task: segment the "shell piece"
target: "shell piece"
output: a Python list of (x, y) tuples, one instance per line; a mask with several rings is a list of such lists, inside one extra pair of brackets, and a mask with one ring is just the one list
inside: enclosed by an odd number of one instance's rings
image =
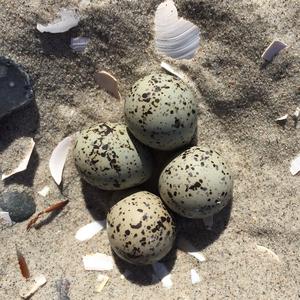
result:
[(294, 158), (291, 162), (290, 169), (291, 174), (293, 175), (297, 175), (300, 171), (300, 153), (298, 156)]
[(195, 284), (200, 282), (201, 280), (200, 276), (199, 275), (195, 269), (191, 269), (191, 280), (192, 284)]
[(276, 40), (275, 40), (270, 43), (270, 44), (263, 53), (262, 56), (262, 58), (268, 61), (271, 61), (275, 55), (279, 53), (282, 50), (288, 46), (284, 43), (280, 41)]
[(100, 253), (96, 253), (94, 254), (83, 256), (83, 262), (85, 270), (99, 271), (112, 270), (114, 264), (113, 259), (112, 257), (105, 254)]
[(90, 240), (88, 239), (90, 239), (100, 231), (104, 229), (106, 225), (106, 220), (103, 220), (99, 221), (95, 221), (84, 226), (79, 229), (76, 233), (75, 238), (80, 241)]
[(102, 123), (83, 131), (79, 134), (75, 145), (74, 154), (76, 167), (84, 180), (93, 185), (105, 190), (117, 190), (124, 189), (138, 185), (144, 182), (150, 178), (152, 171), (152, 157), (150, 151), (129, 134), (125, 125), (116, 123)]
[(18, 167), (14, 169), (10, 172), (3, 174), (1, 179), (4, 180), (9, 177), (15, 174), (23, 171), (26, 170), (32, 154), (35, 144), (34, 140), (31, 137), (28, 142), (27, 149), (26, 153), (23, 159), (19, 162)]
[(181, 237), (177, 241), (177, 245), (179, 249), (183, 251), (196, 258), (199, 262), (203, 262), (206, 260), (204, 255), (193, 246), (190, 242), (185, 239)]
[(45, 186), (43, 189), (38, 192), (38, 194), (44, 197), (45, 197), (49, 194), (50, 190), (50, 187), (49, 186)]
[(95, 290), (97, 293), (101, 293), (101, 292), (107, 283), (109, 279), (109, 277), (105, 275), (101, 274), (98, 274), (97, 277), (97, 283), (95, 289)]
[(65, 138), (55, 147), (55, 148), (52, 153), (49, 162), (49, 166), (51, 174), (58, 186), (59, 185), (60, 185), (62, 179), (62, 175), (65, 162), (67, 158), (69, 150), (72, 145), (74, 138), (73, 136), (69, 136)]
[(47, 282), (46, 277), (43, 275), (38, 275), (33, 278), (33, 283), (32, 281), (28, 281), (26, 282), (24, 287), (22, 288), (20, 292), (20, 296), (24, 299), (28, 299), (41, 287)]
[(158, 51), (171, 57), (177, 59), (192, 59), (200, 45), (200, 31), (198, 27), (189, 21), (185, 20), (182, 18), (178, 18), (177, 8), (172, 0), (167, 0), (159, 5), (156, 11), (155, 16), (155, 41), (156, 47)]
[(153, 194), (143, 191), (131, 195), (122, 200), (112, 207), (107, 217), (107, 230), (108, 236), (111, 246), (115, 253), (123, 259), (134, 264), (151, 264), (161, 259), (171, 250), (175, 237), (175, 225), (170, 215), (164, 206), (160, 198)]
[(73, 51), (78, 52), (83, 52), (87, 46), (90, 39), (87, 37), (77, 37), (75, 38), (71, 38), (71, 40), (70, 47), (71, 47)]
[(12, 226), (13, 224), (13, 223), (10, 217), (8, 212), (6, 212), (0, 211), (0, 225), (1, 223), (2, 222), (7, 225)]
[(146, 145), (159, 150), (173, 150), (190, 143), (196, 130), (197, 122), (197, 106), (195, 96), (193, 92), (182, 80), (170, 75), (157, 73), (149, 75), (137, 81), (133, 86), (130, 93), (125, 102), (125, 118), (129, 129), (137, 139)]
[(41, 33), (45, 32), (54, 33), (60, 33), (65, 32), (78, 25), (78, 24), (80, 20), (80, 16), (75, 9), (69, 9), (63, 8), (57, 14), (61, 17), (57, 19), (55, 19), (52, 23), (46, 24), (48, 25), (37, 24), (37, 30), (41, 32)]
[(281, 262), (280, 258), (271, 250), (263, 246), (257, 245), (256, 246), (257, 250), (263, 253), (265, 253), (269, 255), (271, 257), (278, 262)]
[(222, 210), (228, 203), (232, 196), (233, 180), (229, 169), (226, 165), (219, 153), (208, 148), (192, 147), (184, 152), (168, 164), (160, 175), (159, 184), (159, 192), (164, 202), (174, 211), (183, 216), (190, 218), (204, 218), (212, 215)]
[(158, 262), (152, 265), (152, 266), (154, 270), (155, 274), (156, 278), (157, 276), (161, 281), (164, 288), (170, 289), (173, 285), (172, 278), (171, 280), (171, 275), (167, 268), (166, 267), (163, 263), (158, 263)]
[(169, 73), (183, 80), (185, 77), (185, 75), (181, 73), (174, 69), (174, 67), (173, 67), (169, 64), (165, 62), (161, 62), (161, 65), (160, 66)]
[(95, 80), (98, 85), (107, 92), (113, 96), (117, 99), (121, 99), (121, 95), (119, 91), (117, 79), (109, 73), (105, 71), (95, 72)]

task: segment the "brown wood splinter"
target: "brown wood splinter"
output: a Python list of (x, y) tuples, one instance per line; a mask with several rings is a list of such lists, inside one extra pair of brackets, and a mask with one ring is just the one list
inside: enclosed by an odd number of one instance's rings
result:
[(67, 200), (63, 201), (56, 203), (52, 205), (40, 212), (28, 222), (27, 229), (28, 230), (35, 224), (40, 217), (46, 213), (52, 212), (56, 210), (62, 209), (69, 201), (70, 200)]
[(28, 267), (28, 266), (24, 257), (20, 251), (19, 251), (17, 247), (16, 248), (16, 252), (21, 273), (24, 278), (28, 279), (30, 277), (30, 273)]

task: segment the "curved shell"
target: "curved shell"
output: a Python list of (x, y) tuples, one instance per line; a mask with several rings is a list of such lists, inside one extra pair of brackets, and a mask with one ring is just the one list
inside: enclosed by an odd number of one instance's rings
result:
[(168, 164), (161, 174), (159, 181), (159, 188), (160, 194), (164, 202), (174, 211), (183, 216), (190, 218), (203, 218), (214, 214), (222, 210), (228, 203), (232, 196), (233, 180), (229, 169), (221, 157), (219, 153), (208, 148), (192, 147), (184, 152)]
[(92, 185), (105, 190), (120, 190), (138, 185), (146, 181), (151, 176), (152, 170), (152, 156), (148, 149), (129, 134), (125, 125), (112, 123), (102, 123), (79, 133), (74, 150), (75, 164), (83, 179)]
[(172, 150), (183, 146), (191, 142), (193, 136), (196, 130), (197, 122), (197, 106), (194, 94), (190, 88), (181, 80), (173, 76), (162, 74), (152, 74), (137, 81), (133, 86), (130, 93), (125, 102), (125, 117), (128, 127), (137, 139), (150, 147), (161, 150)]
[(170, 215), (159, 197), (148, 192), (142, 191), (125, 198), (112, 207), (107, 217), (107, 231), (110, 243), (112, 248), (118, 256), (127, 261), (134, 264), (151, 264), (161, 259), (171, 250), (175, 237), (175, 225)]

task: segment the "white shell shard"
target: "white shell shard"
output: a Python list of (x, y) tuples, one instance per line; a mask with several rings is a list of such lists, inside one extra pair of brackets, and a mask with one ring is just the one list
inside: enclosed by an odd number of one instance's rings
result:
[(271, 61), (275, 55), (279, 53), (282, 50), (288, 46), (284, 43), (280, 41), (276, 40), (275, 40), (270, 43), (270, 44), (263, 53), (261, 57), (266, 60), (269, 61)]
[(6, 212), (0, 211), (0, 224), (3, 223), (7, 225), (12, 226), (13, 224), (13, 223), (8, 212)]
[(2, 180), (4, 180), (9, 177), (15, 174), (23, 171), (26, 170), (30, 159), (34, 148), (35, 147), (35, 143), (33, 139), (31, 137), (29, 140), (28, 150), (27, 150), (24, 158), (19, 162), (18, 167), (14, 169), (10, 172), (3, 174), (2, 175)]
[(94, 254), (83, 256), (83, 262), (85, 270), (96, 271), (101, 271), (112, 270), (114, 265), (112, 257), (101, 253), (96, 253)]
[(169, 73), (181, 79), (182, 81), (185, 77), (185, 75), (180, 73), (181, 72), (176, 71), (171, 65), (165, 62), (161, 62), (161, 65), (159, 65)]
[(159, 5), (156, 11), (154, 23), (155, 23), (155, 41), (156, 47), (158, 51), (176, 59), (192, 59), (200, 45), (200, 31), (198, 27), (189, 21), (185, 20), (182, 18), (178, 18), (177, 8), (172, 0), (167, 0)]
[(294, 113), (293, 112), (293, 116), (292, 116), (295, 123), (296, 130), (297, 129), (299, 129), (300, 127), (299, 117), (300, 115), (300, 107), (297, 107)]
[(106, 227), (106, 220), (103, 220), (99, 221), (95, 221), (88, 224), (80, 228), (76, 233), (75, 238), (80, 241), (85, 241), (90, 239), (95, 235)]
[(45, 197), (49, 194), (50, 190), (49, 186), (45, 186), (42, 190), (38, 191), (38, 194), (44, 197)]
[(201, 280), (200, 276), (199, 275), (195, 269), (191, 269), (191, 280), (192, 284), (195, 284), (200, 282)]
[(28, 280), (25, 284), (24, 288), (22, 288), (20, 292), (20, 296), (24, 299), (28, 299), (42, 286), (47, 282), (46, 277), (43, 275), (38, 275), (33, 278), (33, 281), (35, 282), (29, 281)]
[(160, 263), (158, 262), (152, 265), (152, 266), (154, 270), (156, 276), (161, 280), (163, 287), (170, 289), (173, 285), (171, 278), (171, 275), (169, 271), (163, 263)]
[(101, 274), (98, 274), (97, 277), (96, 281), (97, 281), (95, 289), (95, 292), (100, 293), (101, 293), (101, 292), (107, 283), (109, 279), (109, 277), (105, 275)]
[(71, 47), (73, 51), (78, 52), (83, 52), (87, 46), (90, 40), (88, 37), (77, 37), (75, 38), (71, 38), (71, 40), (70, 47)]
[(121, 96), (119, 92), (117, 79), (109, 73), (105, 71), (100, 71), (95, 73), (95, 80), (98, 85), (107, 92), (109, 93), (117, 99), (121, 99)]
[(80, 20), (80, 16), (75, 9), (70, 9), (62, 8), (57, 14), (61, 17), (56, 19), (52, 22), (46, 25), (38, 24), (37, 25), (37, 30), (41, 32), (41, 33), (45, 32), (54, 33), (61, 33), (65, 32), (78, 25), (78, 24)]
[(277, 122), (279, 122), (287, 120), (288, 116), (288, 114), (286, 114), (280, 117), (275, 120)]
[(291, 162), (290, 169), (291, 174), (294, 175), (298, 174), (300, 171), (300, 153), (298, 156), (294, 158)]
[(205, 227), (207, 230), (212, 230), (213, 225), (214, 221), (214, 220), (213, 216), (210, 216), (202, 219)]
[(278, 256), (279, 255), (277, 255), (271, 250), (263, 246), (257, 245), (256, 246), (257, 250), (261, 251), (260, 252), (268, 254), (271, 257), (278, 262), (282, 262), (281, 261)]
[(181, 239), (178, 239), (177, 245), (179, 249), (194, 257), (199, 261), (202, 262), (206, 261), (206, 260), (203, 254), (194, 247), (190, 242), (183, 238), (179, 238)]
[(60, 185), (62, 179), (62, 175), (65, 162), (67, 158), (69, 150), (72, 145), (74, 138), (74, 134), (73, 136), (69, 136), (63, 139), (55, 148), (52, 153), (50, 158), (49, 163), (50, 172), (52, 176), (57, 184), (58, 185)]

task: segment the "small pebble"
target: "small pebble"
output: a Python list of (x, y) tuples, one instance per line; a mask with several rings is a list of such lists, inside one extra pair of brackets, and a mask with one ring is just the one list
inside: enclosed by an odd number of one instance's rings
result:
[(32, 197), (26, 193), (24, 192), (5, 192), (7, 193), (3, 193), (0, 197), (0, 206), (2, 210), (8, 212), (12, 221), (17, 222), (21, 222), (26, 220), (32, 216), (35, 212), (36, 210), (36, 206)]

